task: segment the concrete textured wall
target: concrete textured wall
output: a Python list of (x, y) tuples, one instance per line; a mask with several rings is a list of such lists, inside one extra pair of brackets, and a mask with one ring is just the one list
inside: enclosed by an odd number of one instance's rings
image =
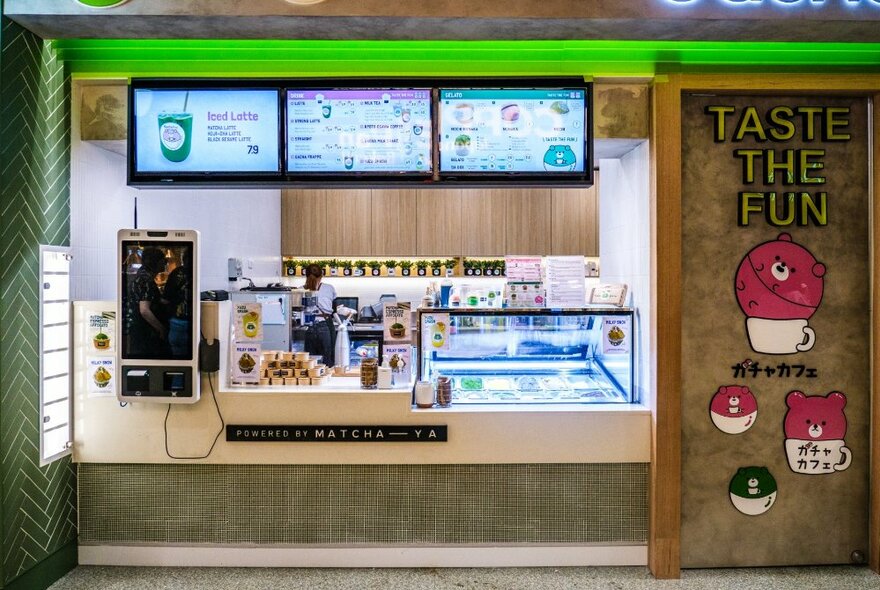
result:
[[(716, 567), (848, 563), (854, 550), (867, 551), (870, 368), (868, 123), (866, 99), (807, 96), (684, 96), (683, 100), (682, 341), (682, 567)], [(809, 350), (774, 355), (747, 334), (746, 317), (735, 294), (734, 279), (741, 261), (756, 245), (775, 240), (783, 232), (808, 250), (825, 266), (823, 298), (808, 321), (815, 334), (815, 345)], [(789, 393), (797, 389), (809, 396), (825, 396), (834, 390), (846, 394), (846, 446), (852, 450), (852, 462), (846, 470), (825, 474), (803, 474), (790, 468), (785, 448), (786, 433), (783, 428)], [(793, 318), (817, 292), (811, 276), (814, 263), (807, 257), (784, 250), (775, 242), (768, 258), (753, 255), (749, 260), (773, 294), (757, 283), (748, 288), (747, 306), (755, 317)], [(793, 139), (756, 141), (754, 134), (746, 133), (741, 141), (730, 140), (745, 107), (754, 106), (759, 121), (778, 106), (849, 108), (848, 141), (823, 141), (817, 117), (816, 140), (806, 140), (802, 117), (789, 118), (797, 128)], [(773, 226), (761, 212), (748, 216), (748, 225), (738, 225), (738, 192), (827, 192), (827, 224)], [(823, 168), (810, 170), (809, 176), (825, 176), (825, 184), (804, 183), (798, 174), (791, 185), (782, 184), (786, 175), (778, 172), (772, 182), (744, 182), (742, 159), (734, 157), (734, 149), (772, 150), (781, 159), (786, 149), (824, 149)], [(735, 509), (727, 490), (733, 477), (741, 467), (767, 467), (778, 486), (775, 502), (764, 514), (749, 516)], [(728, 434), (713, 426), (709, 403), (720, 386), (747, 386), (757, 400), (757, 415), (751, 427), (739, 434)], [(713, 118), (703, 110), (710, 105), (734, 106), (737, 110), (728, 116), (723, 142), (713, 141)], [(830, 410), (817, 410), (814, 415), (797, 418), (804, 429), (808, 418), (830, 432), (835, 417)], [(772, 485), (763, 473), (751, 493), (758, 498)], [(771, 341), (781, 343), (786, 324), (779, 323), (768, 333)]]

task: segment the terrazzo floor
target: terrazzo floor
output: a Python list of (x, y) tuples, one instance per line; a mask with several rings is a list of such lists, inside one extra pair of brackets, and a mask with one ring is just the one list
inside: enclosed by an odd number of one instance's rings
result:
[(683, 570), (681, 580), (654, 580), (644, 567), (445, 569), (298, 569), (260, 568), (180, 568), (79, 566), (53, 585), (50, 590), (350, 590), (380, 589), (387, 590), (636, 590), (880, 590), (880, 577), (865, 567), (835, 566), (820, 567)]

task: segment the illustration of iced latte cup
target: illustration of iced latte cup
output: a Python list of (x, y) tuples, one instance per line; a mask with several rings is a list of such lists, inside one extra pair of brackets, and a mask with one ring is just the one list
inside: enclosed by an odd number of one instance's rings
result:
[(251, 338), (256, 337), (259, 329), (259, 315), (255, 312), (251, 311), (244, 314), (242, 320), (245, 336)]
[(179, 113), (159, 113), (158, 119), (161, 149), (163, 156), (168, 160), (174, 162), (182, 162), (190, 155), (192, 124), (193, 114), (181, 112)]

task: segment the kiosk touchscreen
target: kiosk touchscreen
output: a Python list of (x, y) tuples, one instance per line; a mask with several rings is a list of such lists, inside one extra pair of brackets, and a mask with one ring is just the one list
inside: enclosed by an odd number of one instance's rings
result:
[(137, 230), (125, 229), (118, 232), (119, 270), (117, 324), (120, 333), (118, 359), (121, 377), (117, 396), (122, 401), (145, 401), (165, 403), (193, 403), (199, 400), (198, 358), (199, 330), (198, 232), (193, 230)]

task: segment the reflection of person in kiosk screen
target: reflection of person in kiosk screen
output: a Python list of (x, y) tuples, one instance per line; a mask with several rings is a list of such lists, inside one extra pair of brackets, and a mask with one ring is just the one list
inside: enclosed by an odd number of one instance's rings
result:
[(133, 278), (128, 279), (126, 290), (124, 328), (125, 345), (128, 358), (167, 358), (168, 354), (167, 334), (169, 330), (161, 318), (164, 317), (162, 296), (155, 277), (165, 270), (165, 256), (161, 249), (154, 247), (145, 247), (141, 256), (141, 264)]
[(168, 302), (167, 306), (169, 319), (168, 341), (174, 358), (190, 359), (191, 343), (191, 318), (193, 270), (192, 263), (192, 250), (187, 246), (180, 257), (180, 264), (169, 273), (164, 289), (164, 299)]
[(317, 292), (317, 307), (321, 317), (315, 321), (314, 325), (307, 331), (305, 344), (306, 352), (323, 356), (323, 363), (329, 366), (334, 366), (334, 351), (336, 332), (332, 319), (333, 309), (333, 300), (337, 297), (335, 288), (331, 285), (322, 283), (323, 270), (318, 264), (309, 264), (306, 269), (306, 277), (305, 290)]

